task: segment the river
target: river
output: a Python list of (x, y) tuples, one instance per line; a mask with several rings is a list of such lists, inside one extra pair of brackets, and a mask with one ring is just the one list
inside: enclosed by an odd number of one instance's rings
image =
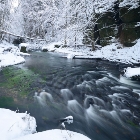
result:
[(44, 87), (36, 92), (32, 97), (34, 98), (34, 103), (29, 107), (28, 111), (36, 118), (37, 122), (37, 131), (42, 131), (52, 129), (56, 129), (60, 127), (60, 119), (72, 115), (74, 118), (74, 123), (69, 125), (65, 123), (66, 129), (78, 132), (83, 134), (87, 136), (93, 140), (139, 140), (140, 136), (140, 86), (140, 82), (135, 82), (127, 80), (120, 76), (119, 67), (116, 63), (106, 61), (96, 60), (90, 60), (68, 59), (62, 57), (61, 58), (62, 54), (49, 53), (43, 52), (33, 52), (30, 57), (26, 57), (26, 63), (22, 65), (22, 68), (26, 68), (32, 71), (46, 81)]

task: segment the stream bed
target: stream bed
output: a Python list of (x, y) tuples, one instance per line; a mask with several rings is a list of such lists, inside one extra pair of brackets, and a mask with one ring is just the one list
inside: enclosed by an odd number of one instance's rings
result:
[[(60, 128), (60, 119), (64, 118), (70, 115), (74, 116), (74, 123), (69, 125), (65, 123), (66, 129), (78, 132), (83, 134), (87, 136), (93, 140), (139, 140), (140, 136), (140, 82), (130, 81), (121, 76), (120, 77), (119, 66), (115, 63), (106, 61), (96, 60), (86, 60), (70, 59), (62, 58), (62, 54), (49, 53), (43, 52), (33, 52), (30, 57), (25, 58), (27, 63), (14, 66), (14, 71), (18, 69), (22, 74), (21, 70), (29, 71), (27, 75), (25, 71), (20, 85), (18, 80), (22, 78), (16, 76), (13, 71), (10, 75), (14, 81), (8, 79), (9, 85), (5, 86), (4, 82), (7, 83), (6, 78), (6, 74), (9, 77), (10, 70), (5, 72), (1, 71), (0, 74), (0, 107), (15, 110), (18, 108), (20, 112), (27, 111), (36, 118), (37, 124), (37, 131), (43, 131), (51, 129), (56, 129)], [(24, 91), (19, 91), (21, 87)], [(19, 92), (21, 95), (17, 96)], [(10, 94), (14, 94), (11, 97)]]

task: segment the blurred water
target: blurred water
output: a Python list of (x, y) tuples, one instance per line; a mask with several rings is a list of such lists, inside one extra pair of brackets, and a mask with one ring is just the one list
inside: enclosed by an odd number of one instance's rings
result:
[(93, 140), (139, 140), (140, 138), (140, 85), (139, 81), (134, 85), (129, 82), (129, 84), (121, 79), (120, 80), (120, 76), (118, 66), (114, 63), (105, 61), (89, 60), (71, 60), (62, 58), (60, 54), (37, 52), (31, 54), (31, 57), (27, 58), (26, 62), (24, 66), (29, 69), (40, 75), (42, 79), (46, 80), (46, 86), (35, 93), (34, 97), (35, 101), (34, 105), (29, 108), (31, 114), (35, 116), (37, 120), (38, 127), (38, 131), (42, 131), (48, 129), (52, 129), (59, 128), (59, 120), (68, 116), (71, 115), (74, 117), (74, 123), (69, 125), (66, 124), (66, 128), (70, 130), (78, 132), (88, 136)]

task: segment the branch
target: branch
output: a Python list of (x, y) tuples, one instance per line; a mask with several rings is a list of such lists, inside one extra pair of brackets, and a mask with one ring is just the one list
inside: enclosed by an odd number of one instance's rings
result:
[[(1, 32), (11, 35), (17, 37), (26, 38), (27, 39), (34, 40), (37, 38), (29, 38), (31, 37), (17, 35), (7, 31), (3, 30), (0, 29)], [(38, 40), (44, 40), (46, 39), (36, 39)]]

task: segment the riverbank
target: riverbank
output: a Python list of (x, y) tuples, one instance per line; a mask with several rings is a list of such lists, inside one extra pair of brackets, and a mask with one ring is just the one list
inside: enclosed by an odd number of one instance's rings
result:
[[(50, 44), (44, 45), (41, 50), (45, 50), (46, 49), (47, 51), (63, 53), (63, 57), (65, 57), (69, 59), (74, 59), (72, 58), (79, 59), (97, 59), (106, 60), (110, 61), (115, 62), (134, 65), (140, 64), (140, 55), (139, 57), (140, 51), (140, 39), (138, 39), (135, 45), (131, 47), (123, 47), (119, 42), (111, 41), (115, 43), (113, 43), (104, 47), (98, 47), (100, 48), (94, 51), (91, 50), (91, 47), (87, 47), (82, 45), (80, 46), (73, 46), (63, 47), (61, 42), (54, 42)], [(0, 44), (0, 67), (4, 67), (6, 66), (13, 65), (25, 62), (25, 59), (22, 57), (25, 55), (30, 55), (26, 53), (21, 53), (18, 47), (13, 45), (6, 42), (2, 42), (4, 43)], [(61, 47), (58, 47), (59, 46)]]
[(44, 140), (48, 139), (49, 140), (76, 140), (80, 138), (80, 140), (90, 140), (90, 139), (83, 135), (78, 133), (67, 130), (62, 130), (58, 129), (50, 130), (38, 133), (36, 131), (36, 121), (34, 117), (30, 116), (31, 115), (26, 112), (24, 113), (18, 113), (18, 110), (15, 112), (8, 109), (0, 109), (0, 138), (3, 140), (36, 140), (40, 139)]
[(36, 122), (35, 118), (30, 116), (30, 115), (26, 113), (28, 112), (22, 113), (18, 113), (18, 110), (15, 112), (8, 109), (2, 109), (0, 108), (0, 137), (3, 140), (11, 140), (16, 138), (19, 137), (30, 134), (35, 133), (36, 133)]
[[(61, 45), (61, 42), (52, 43), (42, 47), (42, 49), (46, 49), (49, 51), (57, 52), (62, 53), (63, 53), (63, 57), (65, 57), (69, 59), (95, 59), (108, 60), (108, 61), (120, 63), (133, 66), (134, 68), (135, 66), (140, 64), (140, 39), (138, 40), (137, 40), (135, 45), (131, 47), (124, 47), (118, 42), (115, 43), (115, 42), (111, 44), (101, 48), (101, 47), (97, 50), (93, 51), (92, 52), (90, 47), (82, 46), (77, 47), (73, 46), (64, 47), (62, 46), (58, 48), (54, 46), (57, 45), (57, 46)], [(126, 76), (130, 77), (131, 76), (127, 74)], [(139, 73), (140, 75), (140, 72)]]
[(20, 52), (19, 48), (16, 46), (15, 46), (12, 44), (6, 43), (8, 42), (2, 42), (4, 43), (0, 44), (0, 68), (12, 65), (23, 63), (25, 62), (25, 60), (23, 56), (29, 56), (29, 54)]
[(115, 62), (123, 63), (128, 64), (139, 64), (140, 62), (140, 55), (139, 57), (140, 51), (140, 39), (138, 40), (137, 40), (135, 45), (131, 47), (123, 47), (119, 42), (113, 43), (104, 47), (100, 47), (100, 48), (92, 52), (90, 47), (82, 46), (77, 47), (73, 46), (64, 47), (62, 46), (58, 48), (54, 46), (57, 45), (61, 45), (61, 42), (58, 42), (52, 43), (42, 47), (42, 49), (48, 49), (46, 50), (51, 51), (63, 53), (65, 54), (64, 56), (68, 58), (88, 58), (92, 59), (97, 58), (103, 59)]
[[(135, 69), (132, 68), (139, 66), (140, 64), (140, 55), (139, 57), (140, 51), (140, 39), (138, 39), (135, 45), (131, 47), (123, 47), (120, 43), (113, 40), (111, 41), (115, 43), (113, 43), (104, 47), (100, 47), (96, 50), (95, 51), (91, 51), (91, 49), (92, 48), (81, 45), (82, 46), (73, 46), (63, 47), (61, 42), (54, 42), (50, 44), (46, 45), (42, 47), (42, 50), (44, 50), (62, 53), (62, 57), (64, 57), (70, 59), (94, 59), (107, 60), (112, 62), (116, 62), (121, 64), (125, 64), (129, 67), (131, 67), (131, 73), (129, 68), (129, 71), (127, 68), (127, 72), (128, 73), (124, 72), (126, 77), (130, 78), (131, 77), (130, 75), (133, 75), (134, 77), (133, 71), (135, 74)], [(19, 48), (18, 47), (13, 45), (6, 42), (2, 42), (4, 43), (0, 44), (0, 68), (25, 62), (25, 60), (23, 56), (28, 55), (29, 57), (29, 54), (20, 52)], [(137, 75), (140, 75), (140, 72), (137, 72)]]
[[(56, 53), (33, 52), (31, 56), (26, 59), (25, 67), (30, 70), (41, 76), (46, 82), (44, 86), (41, 89), (45, 90), (48, 94), (46, 95), (52, 95), (53, 101), (48, 98), (49, 96), (45, 96), (36, 89), (37, 93), (34, 97), (34, 92), (30, 96), (35, 98), (35, 103), (31, 105), (25, 104), (24, 106), (29, 108), (22, 111), (18, 105), (12, 110), (14, 110), (18, 107), (21, 113), (27, 111), (31, 113), (31, 115), (35, 117), (38, 125), (37, 130), (38, 132), (42, 132), (47, 130), (54, 129), (58, 128), (59, 124), (58, 120), (67, 116), (71, 114), (74, 118), (74, 124), (66, 126), (67, 129), (73, 131), (81, 133), (87, 136), (92, 139), (107, 139), (105, 140), (115, 139), (119, 138), (124, 140), (128, 140), (135, 136), (138, 140), (139, 136), (139, 109), (138, 107), (139, 103), (139, 96), (131, 90), (135, 88), (138, 92), (139, 86), (134, 88), (130, 85), (130, 86), (123, 84), (119, 81), (119, 75), (117, 63), (104, 61), (88, 60), (77, 60), (79, 59), (71, 60), (61, 58), (62, 54)], [(88, 106), (90, 102), (93, 106)], [(10, 72), (5, 72), (6, 75)], [(2, 71), (4, 72), (5, 67)], [(37, 87), (39, 85), (34, 85)], [(133, 116), (134, 113), (136, 117)], [(105, 136), (108, 135), (108, 138)]]

